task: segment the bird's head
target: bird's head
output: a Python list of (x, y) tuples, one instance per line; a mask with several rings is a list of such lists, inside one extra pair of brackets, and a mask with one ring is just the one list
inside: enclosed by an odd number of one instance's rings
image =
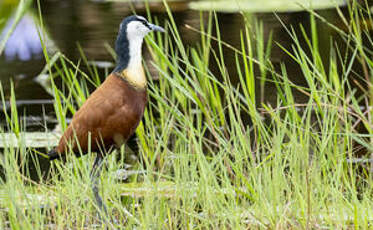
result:
[(119, 35), (126, 36), (129, 40), (130, 41), (133, 39), (144, 38), (149, 32), (154, 31), (164, 32), (164, 30), (162, 27), (149, 23), (144, 17), (136, 15), (134, 15), (125, 18), (120, 25), (120, 28)]
[(164, 29), (162, 27), (149, 23), (144, 17), (136, 15), (126, 17), (122, 22), (121, 22), (118, 35), (115, 46), (115, 50), (117, 54), (118, 58), (118, 65), (117, 67), (120, 71), (126, 68), (131, 64), (138, 64), (139, 60), (141, 63), (141, 47), (144, 37), (150, 32), (155, 31), (164, 32)]

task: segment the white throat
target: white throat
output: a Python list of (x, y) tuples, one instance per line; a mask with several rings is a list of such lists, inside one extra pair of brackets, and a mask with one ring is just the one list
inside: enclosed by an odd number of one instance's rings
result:
[(129, 46), (129, 62), (127, 68), (125, 69), (126, 73), (126, 75), (125, 75), (130, 82), (136, 86), (143, 87), (146, 85), (146, 79), (143, 68), (142, 63), (142, 49), (143, 37), (139, 36), (132, 36), (128, 34)]
[(136, 68), (142, 65), (142, 48), (143, 38), (141, 37), (135, 37), (130, 39), (129, 40), (129, 51), (130, 57), (128, 65), (127, 69), (128, 68)]

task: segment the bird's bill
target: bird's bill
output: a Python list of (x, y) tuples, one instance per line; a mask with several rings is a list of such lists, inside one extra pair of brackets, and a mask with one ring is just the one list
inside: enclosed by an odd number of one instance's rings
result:
[(154, 31), (165, 32), (165, 31), (162, 27), (152, 24), (149, 23), (149, 26), (152, 31)]

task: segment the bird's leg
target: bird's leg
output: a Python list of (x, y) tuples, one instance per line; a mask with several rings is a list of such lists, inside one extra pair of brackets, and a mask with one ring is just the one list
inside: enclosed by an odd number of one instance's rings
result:
[[(98, 206), (101, 212), (103, 211), (105, 215), (106, 217), (107, 215), (107, 209), (100, 196), (99, 193), (98, 184), (99, 186), (100, 175), (102, 170), (102, 166), (103, 156), (99, 153), (97, 153), (92, 169), (90, 177), (91, 178), (92, 188), (93, 193)], [(99, 215), (101, 221), (101, 216), (99, 213)]]

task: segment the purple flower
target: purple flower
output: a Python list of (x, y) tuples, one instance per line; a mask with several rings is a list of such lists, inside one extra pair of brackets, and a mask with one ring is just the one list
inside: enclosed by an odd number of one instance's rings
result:
[[(31, 60), (34, 56), (39, 56), (42, 52), (42, 48), (37, 30), (36, 25), (32, 16), (27, 13), (19, 22), (15, 29), (9, 38), (5, 46), (4, 53), (6, 60), (13, 60), (17, 58), (23, 61)], [(4, 37), (7, 32), (10, 28), (15, 18), (11, 18), (8, 22), (5, 28), (0, 36), (0, 38)]]

